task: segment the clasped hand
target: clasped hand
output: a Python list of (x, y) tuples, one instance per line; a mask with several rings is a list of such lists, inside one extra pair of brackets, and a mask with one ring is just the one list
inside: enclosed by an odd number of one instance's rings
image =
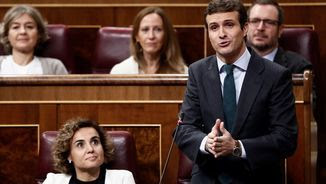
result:
[(212, 128), (211, 132), (208, 134), (207, 139), (205, 146), (206, 151), (214, 155), (215, 159), (221, 156), (225, 156), (231, 154), (235, 145), (235, 141), (232, 137), (230, 133), (225, 129), (224, 124), (220, 119), (217, 119), (214, 126)]

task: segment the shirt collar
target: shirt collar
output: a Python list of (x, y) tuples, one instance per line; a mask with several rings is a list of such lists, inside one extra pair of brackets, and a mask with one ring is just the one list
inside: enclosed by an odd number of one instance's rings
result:
[(266, 59), (267, 59), (271, 61), (274, 61), (275, 56), (278, 50), (277, 46), (273, 51), (268, 54), (262, 57)]
[[(249, 51), (246, 46), (245, 51), (233, 64), (237, 68), (242, 69), (240, 70), (246, 71), (248, 66), (251, 55)], [(227, 63), (225, 63), (216, 56), (217, 60), (218, 69), (221, 74), (222, 70), (221, 72), (222, 67)]]

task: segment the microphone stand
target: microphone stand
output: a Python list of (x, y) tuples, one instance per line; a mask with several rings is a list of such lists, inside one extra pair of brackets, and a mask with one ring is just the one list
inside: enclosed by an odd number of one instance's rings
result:
[(183, 112), (180, 112), (179, 120), (178, 120), (177, 124), (173, 137), (172, 142), (171, 142), (167, 157), (165, 162), (164, 166), (159, 182), (159, 184), (163, 184), (162, 183), (165, 173), (168, 163), (173, 147), (174, 143), (179, 127), (180, 123), (182, 123), (184, 113), (183, 115)]

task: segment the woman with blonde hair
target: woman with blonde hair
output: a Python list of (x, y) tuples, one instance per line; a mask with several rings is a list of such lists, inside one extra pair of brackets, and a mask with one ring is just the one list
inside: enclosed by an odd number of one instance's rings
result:
[(51, 173), (47, 174), (47, 177), (43, 184), (112, 184), (110, 183), (119, 184), (134, 184), (135, 182), (132, 173), (126, 170), (120, 170), (106, 169), (105, 164), (113, 159), (114, 147), (111, 139), (97, 123), (89, 120), (85, 120), (78, 118), (76, 119), (68, 120), (65, 124), (61, 130), (60, 128), (53, 150), (54, 169), (62, 174), (57, 174)]
[(188, 68), (186, 66), (182, 57), (178, 41), (172, 25), (162, 9), (158, 7), (147, 7), (140, 11), (135, 18), (133, 24), (133, 28), (130, 47), (131, 53), (130, 57), (113, 67), (110, 73), (113, 74), (157, 74), (172, 73), (176, 74), (181, 73), (187, 73)]

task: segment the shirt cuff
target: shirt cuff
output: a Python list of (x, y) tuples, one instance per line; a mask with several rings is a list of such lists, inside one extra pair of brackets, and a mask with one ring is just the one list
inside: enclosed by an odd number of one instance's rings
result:
[(246, 158), (246, 152), (242, 143), (241, 140), (238, 140), (240, 144), (242, 152), (241, 153), (241, 158)]
[(208, 154), (209, 154), (205, 149), (205, 145), (208, 137), (206, 136), (205, 136), (202, 141), (200, 147), (200, 149), (201, 153)]

